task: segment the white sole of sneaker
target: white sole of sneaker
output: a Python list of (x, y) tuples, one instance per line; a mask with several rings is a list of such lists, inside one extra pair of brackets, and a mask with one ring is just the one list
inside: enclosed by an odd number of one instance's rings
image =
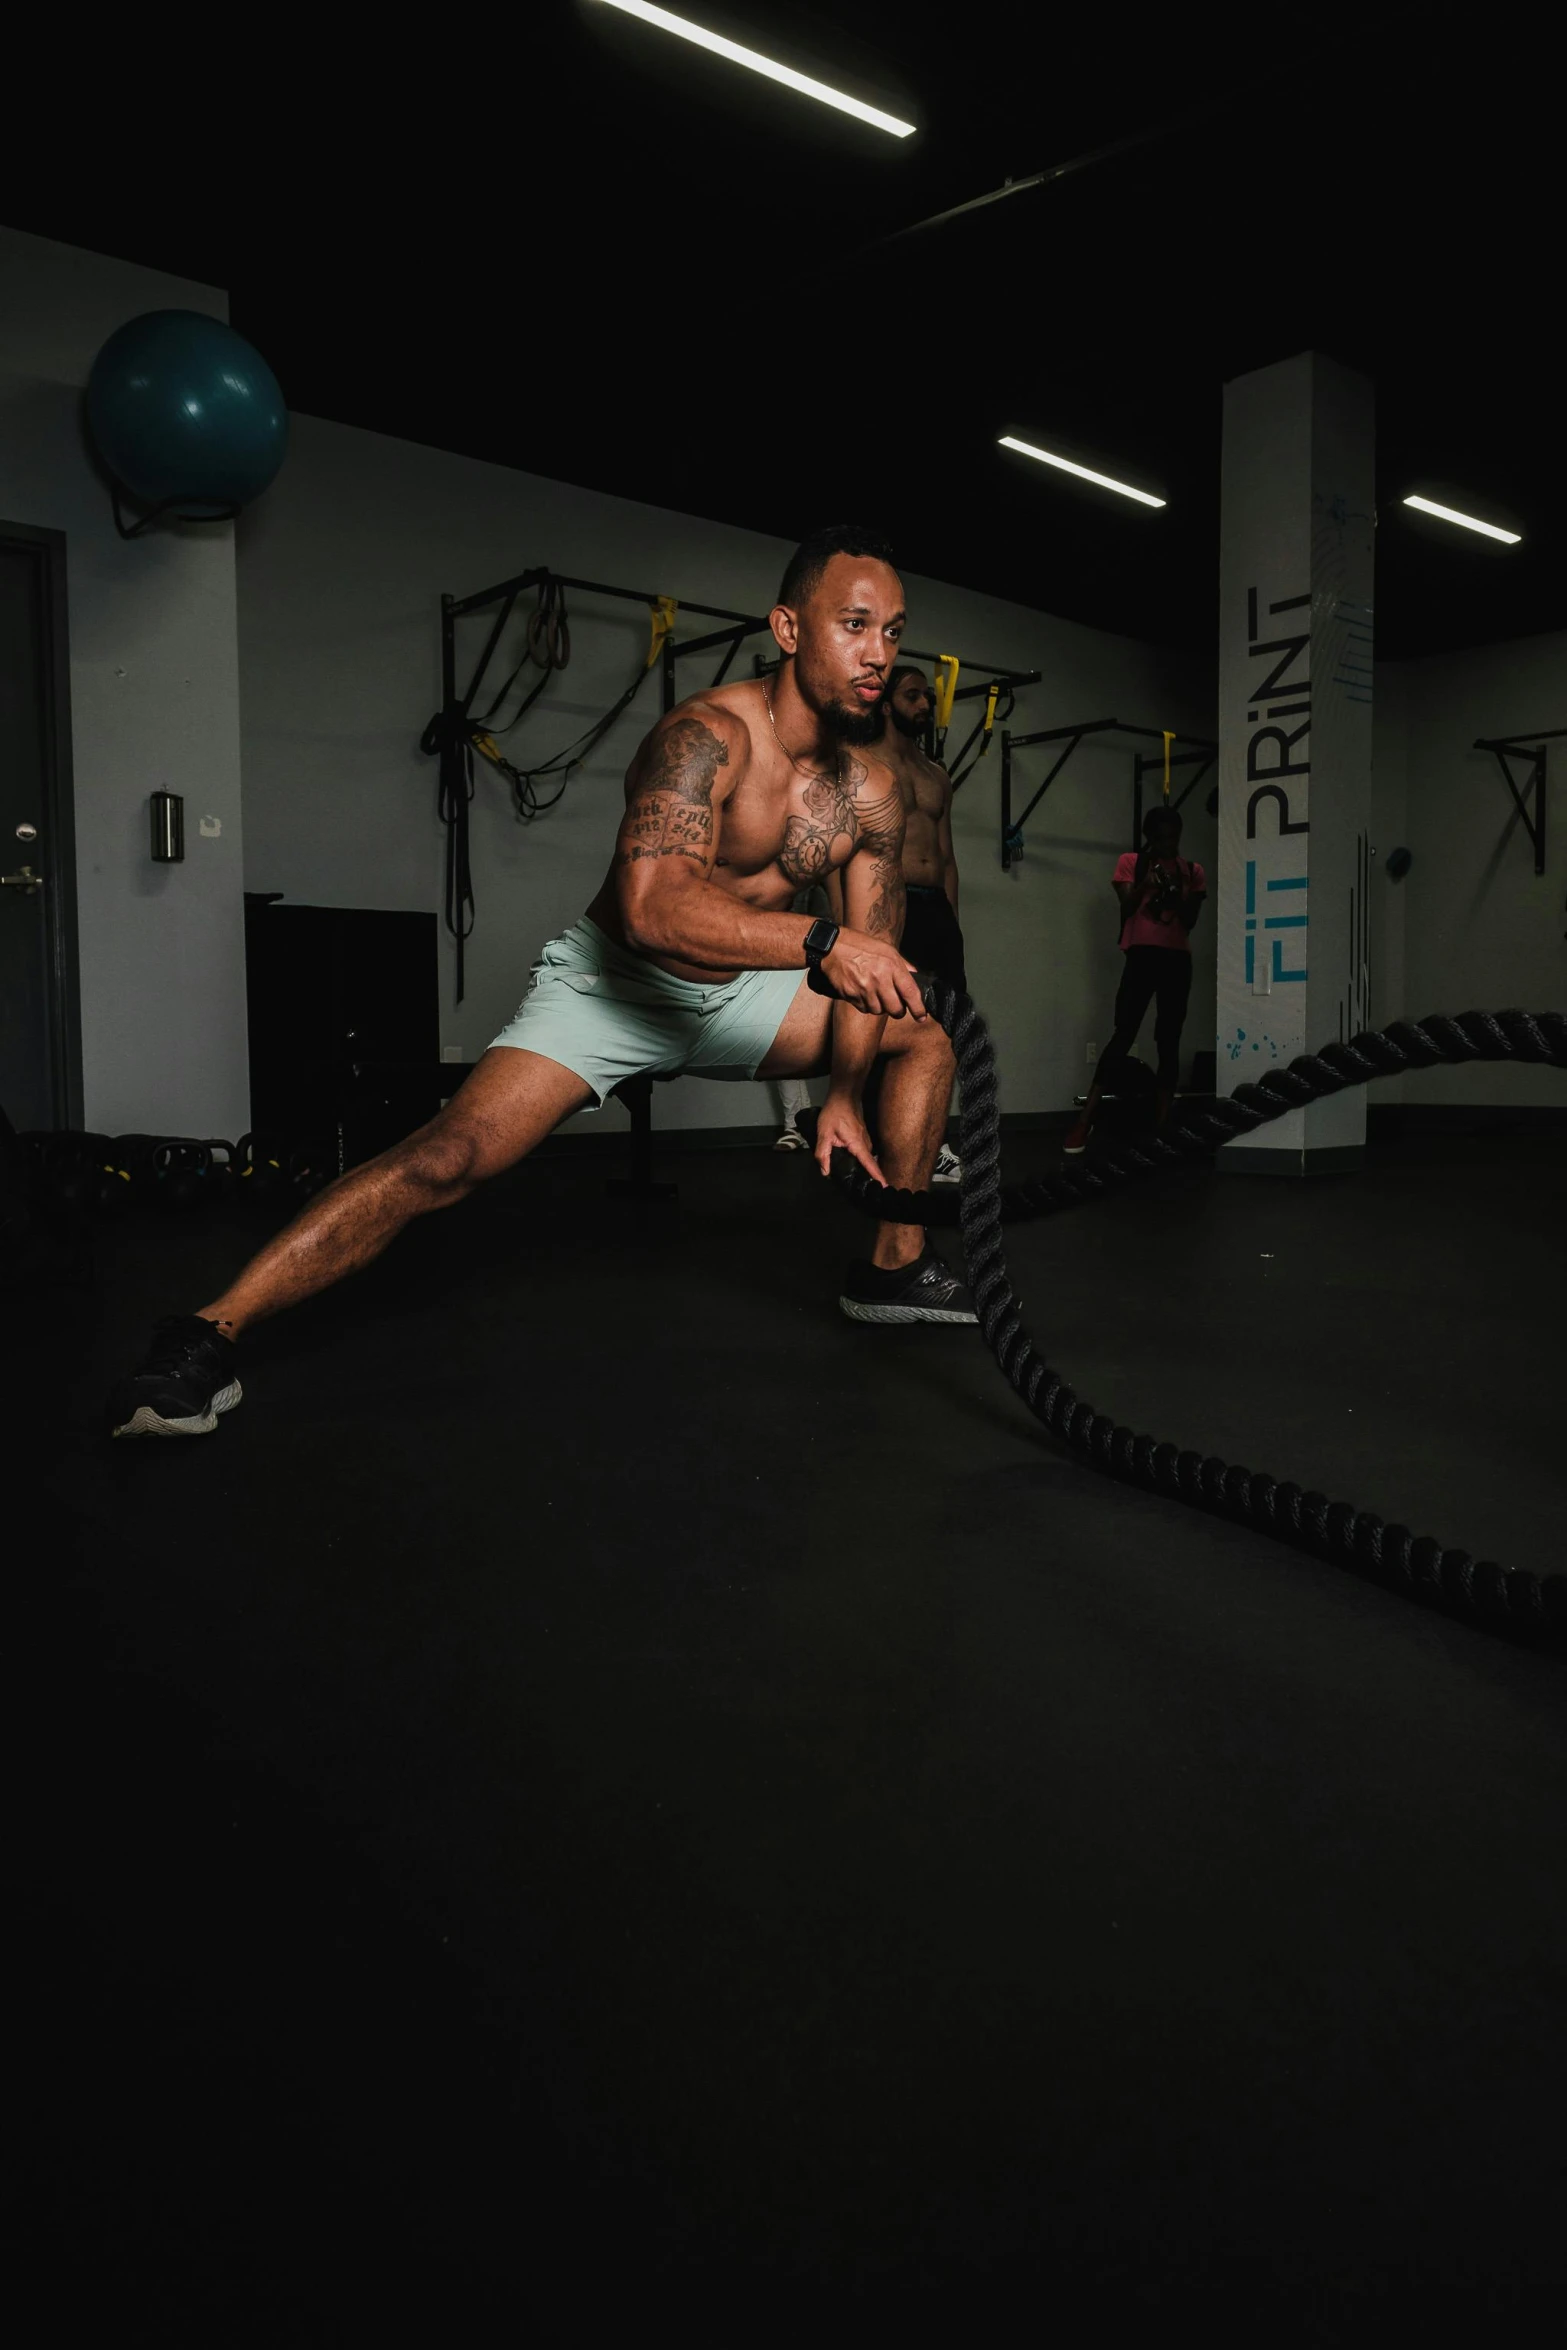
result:
[(111, 1431), (115, 1439), (149, 1436), (193, 1436), (213, 1432), (217, 1426), (218, 1416), (231, 1410), (241, 1401), (243, 1391), (240, 1383), (235, 1381), (214, 1393), (206, 1415), (172, 1419), (161, 1416), (149, 1404), (139, 1407), (130, 1420)]
[(878, 1324), (911, 1324), (920, 1322), (977, 1325), (977, 1316), (971, 1312), (931, 1309), (893, 1305), (866, 1304), (840, 1296), (840, 1309), (846, 1317), (857, 1321)]

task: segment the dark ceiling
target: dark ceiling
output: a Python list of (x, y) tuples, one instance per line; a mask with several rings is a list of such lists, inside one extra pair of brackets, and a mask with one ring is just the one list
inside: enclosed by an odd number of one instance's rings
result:
[[(1083, 12), (1072, 32), (1044, 8), (771, 9), (761, 0), (677, 0), (682, 11), (913, 118), (918, 135), (898, 142), (690, 49), (594, 0), (540, 0), (507, 18), (454, 19), (444, 59), (432, 34), (332, 73), (295, 55), (250, 72), (242, 96), (161, 106), (116, 88), (78, 104), (71, 143), (42, 159), (9, 142), (2, 214), (12, 225), (227, 286), (234, 322), (273, 362), (294, 408), (780, 535), (848, 514), (881, 523), (907, 567), (1100, 626), (1205, 651), (1215, 641), (1220, 393), (1225, 378), (1311, 346), (1371, 373), (1379, 409), (1379, 643), (1388, 656), (1430, 653), (1555, 627), (1567, 619), (1560, 370), (1549, 320), (1559, 304), (1562, 172), (1548, 135), (1529, 128), (1528, 89), (1548, 66), (1467, 26), (1464, 51), (1428, 55), (1430, 14), (1396, 11), (1381, 54), (1353, 27), (1315, 41), (1292, 14), (1273, 49), (1242, 16), (1152, 35), (1124, 11)], [(1172, 136), (892, 246), (886, 233), (1043, 166), (1173, 119)], [(1162, 513), (1072, 483), (994, 446), (1006, 430), (1100, 456), (1168, 496)], [(1515, 550), (1412, 516), (1397, 500), (1421, 485), (1523, 529)]]

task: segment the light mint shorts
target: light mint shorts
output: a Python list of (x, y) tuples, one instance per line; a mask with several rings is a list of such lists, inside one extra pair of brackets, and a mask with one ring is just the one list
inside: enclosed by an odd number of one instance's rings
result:
[(739, 1080), (754, 1078), (806, 977), (802, 971), (747, 970), (724, 984), (707, 985), (676, 978), (608, 937), (586, 916), (544, 947), (521, 1007), (493, 1042), (494, 1046), (526, 1049), (553, 1060), (581, 1076), (597, 1095), (597, 1107), (618, 1081), (641, 1074)]

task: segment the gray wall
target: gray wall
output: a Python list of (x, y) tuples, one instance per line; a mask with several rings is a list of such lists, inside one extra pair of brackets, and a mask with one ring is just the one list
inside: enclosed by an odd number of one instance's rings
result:
[[(152, 308), (181, 307), (226, 317), (226, 297), (213, 289), (0, 228), (0, 517), (67, 534), (85, 1122), (93, 1129), (237, 1134), (249, 1120), (243, 953), (239, 713), (233, 528), (224, 524), (121, 541), (82, 434), (81, 390), (98, 347), (123, 320)], [(186, 797), (187, 862), (156, 868), (149, 858), (148, 797), (162, 787)], [(203, 838), (202, 816), (221, 829)]]
[[(296, 418), (288, 465), (265, 501), (241, 522), (239, 576), (248, 888), (283, 890), (292, 900), (394, 908), (438, 907), (443, 863), (433, 766), (416, 741), (438, 698), (439, 593), (469, 593), (534, 564), (746, 611), (769, 607), (788, 548), (785, 542), (309, 418)], [(1003, 876), (998, 857), (998, 755), (959, 796), (955, 819), (972, 985), (995, 1026), (1007, 1109), (1063, 1108), (1085, 1081), (1087, 1043), (1104, 1041), (1119, 965), (1109, 868), (1128, 837), (1131, 769), (1126, 755), (1083, 749), (1032, 823), (1022, 869)], [(515, 822), (504, 783), (482, 768), (472, 830), (479, 927), (469, 947), (467, 1002), (453, 1005), (450, 942), (443, 963), (442, 1041), (472, 1059), (514, 1010), (541, 940), (578, 915), (602, 879), (621, 802), (621, 777), (640, 732), (658, 712), (656, 678), (554, 811), (529, 827)], [(1211, 729), (1207, 677), (1200, 664), (910, 574), (911, 642), (1045, 672), (1019, 703), (1018, 729), (1104, 716), (1195, 732)], [(542, 757), (580, 731), (617, 696), (648, 641), (643, 610), (582, 597), (573, 604), (573, 662), (511, 741)], [(763, 1088), (685, 1082), (660, 1095), (660, 1123), (690, 1126), (761, 1123), (772, 1115)], [(1212, 931), (1199, 929), (1198, 975), (1187, 1045), (1206, 1045), (1212, 1030)], [(1200, 805), (1193, 807), (1188, 846), (1210, 862), (1214, 829)], [(463, 648), (471, 659), (481, 623), (466, 622)], [(692, 663), (692, 685), (712, 671)]]
[[(1531, 845), (1491, 753), (1473, 750), (1474, 740), (1523, 728), (1567, 725), (1567, 632), (1556, 633), (1400, 666), (1377, 687), (1386, 766), (1376, 810), (1380, 852), (1400, 841), (1413, 852), (1413, 869), (1400, 885), (1379, 877), (1383, 939), (1380, 1013), (1374, 995), (1373, 1016), (1497, 1008), (1560, 1009), (1567, 1003), (1563, 908), (1567, 885), (1567, 741), (1552, 747), (1548, 772), (1547, 871), (1537, 877)], [(1470, 1065), (1404, 1079), (1403, 1098), (1412, 1101), (1562, 1104), (1567, 1095), (1561, 1076), (1551, 1070)]]

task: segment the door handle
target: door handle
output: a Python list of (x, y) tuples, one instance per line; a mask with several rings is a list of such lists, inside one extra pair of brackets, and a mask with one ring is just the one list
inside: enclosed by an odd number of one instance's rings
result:
[(0, 875), (0, 886), (19, 888), (28, 893), (36, 893), (43, 888), (43, 876), (34, 873), (30, 865), (24, 864), (17, 872)]

